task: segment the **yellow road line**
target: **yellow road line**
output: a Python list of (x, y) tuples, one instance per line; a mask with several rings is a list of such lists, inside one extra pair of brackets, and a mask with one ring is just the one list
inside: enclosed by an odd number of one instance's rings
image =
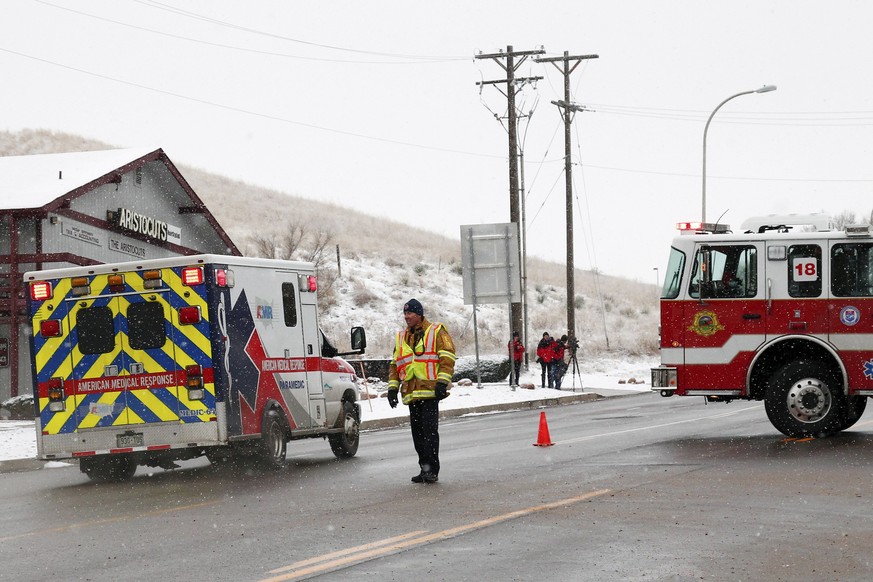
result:
[(54, 533), (60, 533), (80, 528), (103, 525), (127, 520), (154, 516), (174, 512), (200, 508), (221, 503), (218, 501), (213, 501), (152, 511), (136, 515), (129, 515), (71, 524), (64, 526), (29, 532), (8, 536), (0, 537), (0, 542), (40, 535)]
[[(608, 493), (610, 489), (603, 489), (581, 495), (519, 510), (430, 534), (409, 538), (418, 532), (397, 537), (407, 539), (385, 544), (388, 540), (376, 542), (380, 547), (351, 556), (325, 562), (331, 554), (318, 558), (307, 560), (311, 563), (323, 562), (319, 565), (290, 571), (282, 575), (264, 579), (260, 582), (280, 582), (339, 568), (343, 566), (364, 562), (370, 559), (394, 553), (412, 547), (435, 541), (447, 540), (472, 531), (485, 528), (506, 521), (543, 511), (572, 505)], [(268, 574), (286, 571), (294, 565), (267, 572)], [(348, 554), (349, 550), (343, 550), (341, 554)]]
[(288, 566), (269, 571), (268, 574), (277, 574), (305, 566), (354, 553), (367, 550), (394, 543), (413, 537), (427, 533), (426, 529), (417, 531), (354, 547), (341, 550), (310, 559), (297, 562)]

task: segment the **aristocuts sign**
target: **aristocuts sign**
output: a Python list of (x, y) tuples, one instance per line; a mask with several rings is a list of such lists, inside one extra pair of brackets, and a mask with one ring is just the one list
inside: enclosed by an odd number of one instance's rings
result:
[(153, 217), (143, 215), (126, 208), (119, 208), (116, 214), (116, 226), (123, 229), (159, 240), (176, 244), (181, 244), (181, 228), (167, 223)]

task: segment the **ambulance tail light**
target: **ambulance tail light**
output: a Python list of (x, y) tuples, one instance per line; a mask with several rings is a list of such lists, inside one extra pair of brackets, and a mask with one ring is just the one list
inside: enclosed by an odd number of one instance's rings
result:
[(190, 267), (182, 269), (182, 283), (188, 286), (193, 286), (202, 284), (204, 281), (204, 273), (202, 267)]
[(30, 289), (31, 299), (35, 301), (44, 301), (52, 298), (53, 294), (52, 284), (47, 281), (31, 282)]
[(121, 293), (124, 289), (124, 275), (115, 273), (108, 276), (108, 284), (110, 292), (115, 293)]
[(201, 319), (201, 312), (199, 306), (187, 306), (178, 308), (179, 323), (183, 325), (194, 325), (200, 323)]
[(65, 399), (63, 387), (63, 380), (56, 377), (49, 380), (47, 395), (49, 400), (48, 407), (51, 412), (61, 412), (65, 410)]
[(216, 279), (216, 285), (219, 287), (223, 287), (232, 288), (235, 282), (234, 278), (234, 274), (232, 270), (220, 269), (216, 269), (215, 273)]
[(316, 276), (312, 275), (299, 275), (298, 281), (300, 292), (313, 292), (317, 291), (317, 280)]
[(40, 321), (40, 335), (43, 337), (57, 337), (61, 336), (61, 321), (50, 319)]
[(144, 283), (143, 284), (145, 289), (154, 289), (162, 287), (162, 276), (160, 270), (151, 270), (149, 271), (145, 271), (142, 275)]
[(82, 296), (90, 294), (90, 285), (89, 281), (87, 277), (75, 277), (71, 279), (71, 293), (75, 296)]
[(199, 365), (190, 365), (186, 367), (186, 382), (189, 400), (202, 400), (204, 396), (202, 370)]

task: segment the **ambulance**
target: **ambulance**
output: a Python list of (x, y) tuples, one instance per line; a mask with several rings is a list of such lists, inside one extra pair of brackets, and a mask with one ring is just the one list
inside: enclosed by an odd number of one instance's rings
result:
[(836, 230), (825, 215), (776, 215), (748, 219), (735, 234), (725, 225), (690, 223), (679, 224), (682, 234), (673, 240), (660, 302), (660, 366), (652, 369), (652, 389), (664, 396), (703, 396), (708, 402), (761, 401), (774, 428), (791, 437), (828, 436), (849, 428), (860, 419), (873, 392), (873, 235), (868, 224)]
[(359, 445), (360, 406), (355, 370), (339, 356), (364, 353), (366, 337), (363, 327), (350, 328), (350, 352), (339, 354), (319, 329), (317, 311), (317, 277), (312, 263), (212, 255), (191, 256), (29, 272), (24, 275), (32, 324), (32, 364), (38, 459), (77, 459), (82, 472), (95, 481), (129, 479), (139, 465), (173, 467), (176, 461), (206, 455), (213, 464), (242, 459), (257, 460), (270, 467), (283, 466), (289, 440), (325, 437), (337, 458), (354, 457)]

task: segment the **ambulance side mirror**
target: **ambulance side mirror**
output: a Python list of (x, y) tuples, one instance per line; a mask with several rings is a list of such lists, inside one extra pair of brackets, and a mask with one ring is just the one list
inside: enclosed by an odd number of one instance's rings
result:
[(351, 328), (351, 349), (358, 353), (364, 353), (367, 344), (366, 339), (366, 334), (364, 328), (359, 326)]

